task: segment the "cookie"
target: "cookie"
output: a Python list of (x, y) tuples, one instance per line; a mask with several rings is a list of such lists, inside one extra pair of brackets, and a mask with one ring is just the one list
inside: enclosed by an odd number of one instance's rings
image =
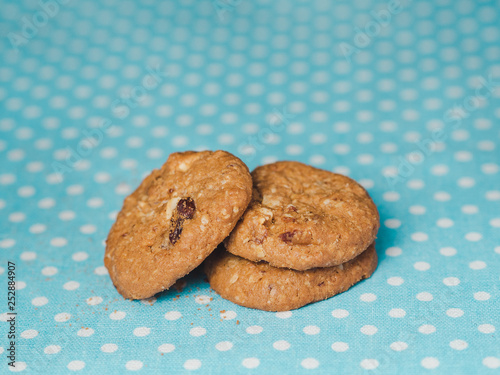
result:
[(199, 265), (231, 231), (246, 208), (251, 198), (252, 181), (247, 167), (242, 161), (228, 152), (220, 151), (174, 153), (170, 155), (166, 163), (158, 170), (154, 170), (124, 202), (123, 207), (109, 233), (106, 244), (104, 263), (117, 290), (126, 298), (139, 299), (150, 297), (157, 293), (167, 289), (179, 279)]
[(211, 287), (224, 298), (242, 306), (269, 311), (286, 311), (299, 308), (310, 303), (323, 300), (345, 291), (358, 282), (371, 276), (377, 266), (377, 255), (373, 244), (355, 258), (344, 264), (336, 266), (323, 268), (316, 268), (305, 271), (298, 271), (290, 269), (274, 267), (265, 262), (253, 262), (231, 254), (226, 251), (217, 250), (204, 262), (205, 270)]
[(379, 216), (376, 206), (364, 188), (348, 177), (312, 167), (298, 162), (284, 161), (258, 167), (252, 172), (253, 184), (253, 198), (247, 210), (225, 243), (227, 251), (253, 261), (265, 261), (276, 267), (283, 267), (298, 270), (305, 270), (317, 267), (328, 267), (344, 263), (355, 257), (363, 251), (375, 240), (379, 225)]

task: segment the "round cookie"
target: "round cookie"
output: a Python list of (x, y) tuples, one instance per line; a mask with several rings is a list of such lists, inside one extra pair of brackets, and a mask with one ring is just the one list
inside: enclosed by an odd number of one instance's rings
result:
[(258, 167), (252, 172), (253, 184), (253, 198), (245, 213), (225, 243), (226, 248), (229, 252), (253, 261), (267, 261), (273, 266), (302, 270), (318, 267), (327, 267), (341, 264), (355, 257), (363, 251), (375, 240), (379, 225), (379, 216), (376, 206), (364, 188), (348, 177), (312, 167), (298, 162), (284, 161)]
[(116, 288), (125, 298), (140, 299), (149, 297), (168, 288), (200, 264), (231, 231), (243, 213), (251, 198), (252, 181), (247, 167), (240, 159), (229, 153), (222, 151), (172, 153), (160, 170), (154, 170), (124, 202), (122, 209), (108, 235), (104, 263)]
[(358, 282), (371, 276), (377, 266), (377, 255), (373, 244), (355, 258), (344, 264), (332, 267), (311, 269), (306, 271), (298, 271), (289, 269), (273, 267), (265, 262), (253, 262), (220, 250), (213, 253), (205, 263), (205, 270), (211, 287), (224, 298), (242, 306), (269, 311), (286, 311), (299, 308), (310, 303), (326, 299), (345, 291)]

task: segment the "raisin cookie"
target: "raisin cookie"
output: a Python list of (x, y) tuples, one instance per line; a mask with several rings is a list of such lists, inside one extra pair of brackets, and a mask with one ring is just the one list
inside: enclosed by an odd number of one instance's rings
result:
[(247, 166), (239, 159), (232, 154), (222, 151), (172, 153), (160, 170), (154, 170), (124, 202), (122, 209), (108, 235), (104, 263), (117, 290), (126, 298), (139, 299), (150, 297), (157, 293), (167, 289), (179, 279), (199, 265), (231, 231), (245, 210), (251, 198), (252, 182)]
[(370, 277), (377, 267), (377, 254), (373, 244), (355, 258), (344, 264), (336, 266), (323, 268), (316, 268), (305, 271), (298, 271), (289, 269), (273, 267), (265, 262), (253, 262), (219, 249), (210, 256), (204, 264), (206, 273), (211, 287), (224, 298), (242, 306), (269, 311), (286, 311), (299, 308), (310, 303), (323, 300), (345, 291), (361, 280)]
[(225, 243), (227, 251), (253, 261), (268, 261), (272, 266), (303, 270), (318, 267), (328, 267), (344, 263), (360, 254), (375, 240), (379, 225), (379, 216), (376, 206), (364, 188), (348, 177), (312, 167), (298, 162), (284, 161), (258, 167), (252, 172), (253, 184), (253, 198), (247, 210)]

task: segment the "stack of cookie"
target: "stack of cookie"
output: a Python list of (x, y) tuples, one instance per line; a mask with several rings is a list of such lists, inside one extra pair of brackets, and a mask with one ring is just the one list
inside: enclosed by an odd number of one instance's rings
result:
[(309, 303), (325, 299), (342, 292), (373, 273), (377, 265), (377, 255), (373, 244), (379, 227), (379, 216), (376, 207), (366, 191), (350, 178), (308, 166), (301, 163), (288, 161), (270, 164), (256, 168), (252, 173), (253, 185), (252, 201), (239, 222), (224, 243), (227, 252), (219, 250), (207, 260), (205, 268), (211, 287), (223, 297), (242, 306), (271, 311), (284, 311), (298, 308)]
[[(108, 236), (105, 257), (105, 265), (116, 288), (125, 298), (138, 299), (147, 298), (172, 286), (176, 281), (198, 266), (212, 253), (204, 265), (212, 288), (225, 298), (243, 306), (272, 311), (290, 310), (340, 293), (362, 279), (370, 276), (376, 268), (377, 258), (373, 243), (379, 226), (378, 211), (365, 190), (350, 178), (295, 162), (279, 162), (257, 168), (250, 174), (245, 164), (235, 156), (223, 151), (173, 153), (160, 170), (154, 170), (126, 200)], [(222, 247), (214, 252), (223, 239), (227, 252)]]

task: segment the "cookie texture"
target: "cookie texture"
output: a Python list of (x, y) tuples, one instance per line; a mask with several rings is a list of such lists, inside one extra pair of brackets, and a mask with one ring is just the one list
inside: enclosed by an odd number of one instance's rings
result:
[(327, 267), (341, 264), (355, 257), (363, 251), (375, 240), (379, 225), (379, 216), (376, 206), (364, 188), (348, 177), (312, 167), (298, 162), (284, 161), (258, 167), (252, 172), (253, 184), (253, 198), (247, 210), (225, 243), (227, 251), (253, 261), (265, 261), (276, 267), (283, 267), (298, 270), (305, 270), (317, 267)]
[(241, 160), (229, 153), (222, 151), (204, 151), (202, 152), (187, 152), (171, 154), (166, 163), (158, 170), (154, 170), (124, 202), (123, 207), (109, 233), (106, 245), (104, 263), (117, 290), (126, 298), (135, 299), (147, 298), (170, 287), (175, 281), (188, 273), (200, 264), (231, 231), (245, 210), (251, 198), (252, 181), (247, 167)]
[(253, 262), (219, 249), (210, 256), (204, 264), (206, 273), (211, 287), (224, 298), (242, 306), (269, 311), (286, 311), (299, 308), (310, 303), (326, 299), (345, 291), (361, 280), (370, 277), (377, 266), (377, 255), (373, 244), (355, 258), (344, 264), (332, 267), (311, 269), (306, 271), (299, 271), (283, 268), (274, 267), (265, 262)]

